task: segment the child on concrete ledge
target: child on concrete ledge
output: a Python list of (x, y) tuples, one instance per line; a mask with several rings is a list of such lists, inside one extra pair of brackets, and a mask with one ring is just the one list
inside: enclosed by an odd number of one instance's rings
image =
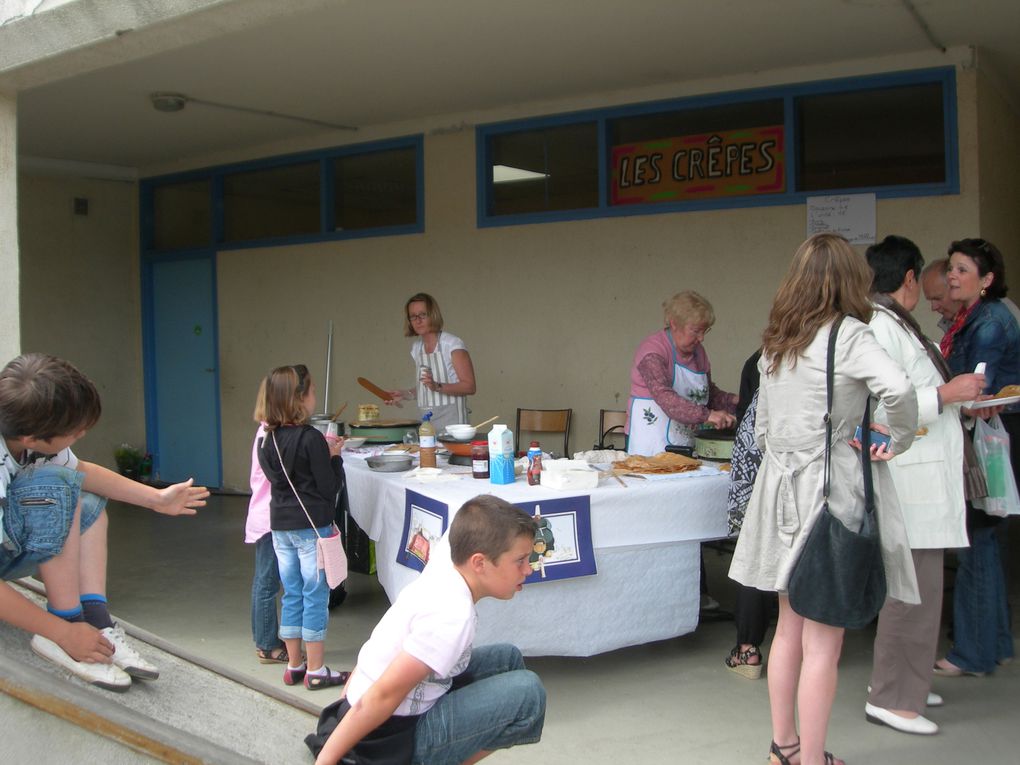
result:
[[(92, 684), (114, 691), (128, 690), (133, 679), (156, 679), (159, 670), (140, 656), (126, 640), (123, 629), (111, 620), (106, 597), (107, 531), (106, 498), (142, 506), (166, 515), (193, 515), (210, 493), (203, 487), (194, 487), (191, 480), (159, 489), (136, 482), (98, 465), (79, 460), (69, 448), (100, 419), (100, 397), (92, 382), (67, 361), (41, 354), (26, 354), (13, 359), (0, 372), (0, 586), (0, 619), (35, 634), (31, 641), (32, 651)], [(45, 585), (48, 604), (44, 611), (5, 583), (34, 573), (37, 569)]]

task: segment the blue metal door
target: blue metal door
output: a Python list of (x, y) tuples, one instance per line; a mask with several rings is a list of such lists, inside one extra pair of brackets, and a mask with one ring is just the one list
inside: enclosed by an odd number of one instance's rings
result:
[(154, 472), (162, 481), (175, 482), (194, 477), (196, 484), (217, 487), (221, 485), (220, 425), (216, 310), (215, 259), (211, 252), (185, 258), (149, 260), (147, 264), (148, 285), (146, 347), (146, 406), (148, 431), (154, 459)]

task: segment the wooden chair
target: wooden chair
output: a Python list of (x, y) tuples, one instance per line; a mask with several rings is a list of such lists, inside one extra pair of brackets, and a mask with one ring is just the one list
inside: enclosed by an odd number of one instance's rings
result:
[[(515, 435), (515, 453), (520, 453), (522, 440), (521, 435), (522, 430), (532, 433), (563, 433), (563, 449), (562, 456), (569, 456), (569, 434), (572, 409), (541, 410), (537, 409), (525, 409), (517, 408)], [(551, 453), (552, 449), (545, 449)]]
[[(626, 450), (626, 436), (624, 429), (627, 419), (627, 412), (620, 410), (600, 409), (599, 418), (599, 440), (595, 447), (599, 449), (618, 448), (622, 450)], [(623, 444), (621, 448), (616, 439), (623, 437)]]

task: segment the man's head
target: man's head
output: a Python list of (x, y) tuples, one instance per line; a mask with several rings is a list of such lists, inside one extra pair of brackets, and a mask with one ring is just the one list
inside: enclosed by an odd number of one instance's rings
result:
[(931, 310), (940, 314), (943, 318), (952, 320), (959, 310), (961, 304), (948, 298), (948, 286), (946, 280), (946, 274), (948, 266), (948, 259), (944, 258), (935, 261), (928, 265), (922, 272), (922, 289), (926, 300), (930, 301)]
[(93, 383), (69, 362), (48, 355), (32, 353), (19, 356), (8, 363), (0, 373), (0, 434), (7, 439), (27, 439), (39, 443), (28, 444), (30, 448), (46, 451), (45, 445), (52, 442), (74, 441), (97, 422), (101, 413), (100, 397)]
[(450, 527), (449, 537), (452, 561), (464, 576), (476, 601), (487, 596), (508, 599), (521, 589), (524, 579), (532, 572), (529, 561), (536, 528), (535, 520), (522, 510), (493, 495), (479, 495), (465, 503), (458, 511)]

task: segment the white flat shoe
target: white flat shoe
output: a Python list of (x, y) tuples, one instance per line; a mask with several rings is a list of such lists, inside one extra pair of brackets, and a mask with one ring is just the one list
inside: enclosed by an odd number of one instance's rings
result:
[(932, 721), (920, 715), (915, 718), (908, 718), (902, 717), (888, 710), (866, 703), (865, 707), (866, 719), (872, 723), (887, 726), (902, 732), (921, 735), (932, 735), (938, 732), (938, 725)]

